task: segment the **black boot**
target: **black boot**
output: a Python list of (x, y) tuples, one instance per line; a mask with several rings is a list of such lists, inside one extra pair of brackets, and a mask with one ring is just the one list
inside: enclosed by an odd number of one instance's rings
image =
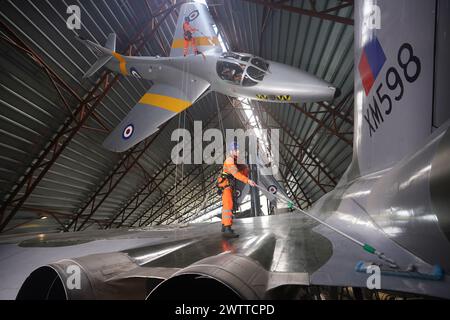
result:
[(222, 223), (222, 227), (221, 232), (224, 232), (225, 231), (225, 227)]
[(231, 226), (225, 226), (224, 228), (223, 235), (226, 237), (230, 238), (234, 238), (239, 237), (239, 234), (235, 233), (233, 229), (232, 230)]

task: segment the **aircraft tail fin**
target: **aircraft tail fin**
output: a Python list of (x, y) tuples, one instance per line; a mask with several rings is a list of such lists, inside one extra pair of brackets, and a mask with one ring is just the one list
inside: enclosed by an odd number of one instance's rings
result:
[(172, 43), (170, 55), (172, 57), (184, 55), (184, 49), (187, 42), (187, 54), (193, 53), (192, 40), (186, 41), (186, 36), (192, 38), (199, 52), (204, 52), (213, 50), (215, 51), (222, 52), (222, 50), (217, 36), (213, 27), (214, 23), (206, 5), (199, 3), (190, 2), (182, 5), (179, 10), (179, 14), (177, 24)]
[(104, 47), (89, 40), (84, 40), (86, 39), (79, 38), (80, 41), (89, 48), (93, 50), (95, 54), (99, 57), (97, 61), (89, 68), (83, 76), (83, 78), (87, 78), (91, 76), (99, 70), (111, 60), (115, 51), (116, 47), (116, 34), (111, 32), (108, 37)]
[(86, 71), (86, 72), (83, 76), (83, 78), (87, 78), (90, 77), (100, 69), (107, 63), (111, 60), (112, 56), (105, 55), (101, 57)]
[[(440, 48), (435, 42), (435, 19), (433, 15), (425, 19), (420, 12), (434, 12), (434, 2), (423, 2), (417, 1), (404, 12), (406, 18), (399, 21), (393, 16), (385, 14), (383, 20), (383, 29), (367, 27), (368, 20), (364, 12), (374, 12), (380, 9), (378, 5), (357, 1), (355, 5), (355, 88), (354, 156), (349, 179), (389, 168), (408, 156), (412, 155), (424, 146), (433, 130), (433, 116), (436, 112), (434, 104), (435, 98), (434, 83), (439, 84), (439, 79), (433, 75), (435, 54), (428, 48)], [(395, 6), (392, 2), (383, 6), (383, 12), (395, 12)], [(414, 27), (422, 31), (425, 37), (418, 39), (410, 30)], [(407, 37), (403, 36), (412, 33)]]

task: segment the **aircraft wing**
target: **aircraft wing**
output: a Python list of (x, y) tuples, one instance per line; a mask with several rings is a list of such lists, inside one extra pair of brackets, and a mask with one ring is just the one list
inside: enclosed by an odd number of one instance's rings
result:
[[(359, 273), (354, 270), (356, 263), (361, 260), (380, 262), (376, 258), (337, 234), (323, 228), (299, 213), (294, 213), (238, 219), (233, 226), (241, 237), (234, 239), (223, 239), (220, 230), (220, 222), (185, 225), (174, 225), (114, 230), (95, 230), (72, 233), (0, 237), (0, 299), (13, 299), (21, 288), (19, 298), (44, 299), (48, 298), (81, 299), (144, 299), (151, 291), (150, 298), (160, 298), (169, 291), (168, 299), (196, 299), (189, 288), (202, 285), (203, 279), (208, 279), (207, 287), (212, 299), (219, 299), (224, 297), (214, 296), (215, 288), (222, 283), (227, 287), (223, 294), (234, 292), (244, 299), (253, 299), (273, 297), (289, 299), (289, 291), (275, 290), (295, 286), (342, 286), (365, 287), (369, 274)], [(380, 288), (450, 298), (448, 288), (449, 278), (437, 281), (390, 276), (383, 276)], [(430, 266), (397, 244), (377, 229), (366, 224), (359, 231), (375, 246), (404, 265), (413, 262), (423, 271)], [(323, 219), (340, 227), (351, 222), (344, 219), (345, 214), (323, 207), (324, 201), (319, 201), (317, 207)], [(66, 290), (71, 274), (67, 272), (69, 266), (78, 266), (81, 273), (80, 290)], [(365, 217), (363, 213), (352, 223), (362, 222)], [(351, 234), (361, 238), (362, 234)], [(166, 286), (173, 289), (166, 292)]]
[(149, 91), (145, 94), (120, 123), (109, 135), (105, 140), (103, 145), (106, 149), (117, 152), (121, 152), (126, 150), (143, 140), (157, 131), (160, 126), (167, 121), (193, 104), (202, 93), (209, 88), (209, 83), (200, 79), (194, 82), (190, 81), (186, 90), (182, 90), (174, 86), (157, 83), (152, 86)]

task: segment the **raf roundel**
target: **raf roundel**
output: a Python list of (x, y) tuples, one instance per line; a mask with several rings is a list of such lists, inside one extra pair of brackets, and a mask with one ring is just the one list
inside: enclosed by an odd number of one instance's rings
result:
[(271, 185), (267, 188), (270, 193), (275, 194), (277, 193), (277, 187), (275, 185)]
[(194, 20), (199, 16), (199, 11), (197, 10), (195, 10), (191, 12), (188, 16), (190, 22)]
[(127, 125), (123, 131), (122, 135), (123, 139), (129, 139), (133, 134), (134, 130), (134, 126), (131, 124)]

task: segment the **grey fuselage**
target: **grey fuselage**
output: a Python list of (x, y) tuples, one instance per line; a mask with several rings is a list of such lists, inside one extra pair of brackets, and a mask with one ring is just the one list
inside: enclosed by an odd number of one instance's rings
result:
[[(340, 91), (328, 83), (316, 77), (291, 66), (267, 60), (268, 68), (264, 75), (262, 80), (249, 86), (243, 85), (243, 80), (238, 83), (222, 79), (218, 73), (218, 62), (228, 62), (246, 67), (251, 67), (252, 58), (262, 59), (251, 55), (243, 54), (234, 54), (238, 56), (248, 58), (249, 62), (230, 58), (224, 58), (222, 53), (214, 52), (207, 52), (203, 55), (188, 55), (184, 57), (123, 57), (126, 62), (126, 70), (133, 70), (132, 74), (128, 71), (126, 75), (140, 77), (149, 80), (182, 88), (189, 89), (190, 84), (197, 81), (209, 82), (211, 90), (230, 96), (262, 101), (282, 103), (300, 103), (318, 101), (328, 101), (333, 99)], [(119, 63), (116, 59), (112, 59), (106, 66), (113, 71), (120, 73), (121, 69)]]

